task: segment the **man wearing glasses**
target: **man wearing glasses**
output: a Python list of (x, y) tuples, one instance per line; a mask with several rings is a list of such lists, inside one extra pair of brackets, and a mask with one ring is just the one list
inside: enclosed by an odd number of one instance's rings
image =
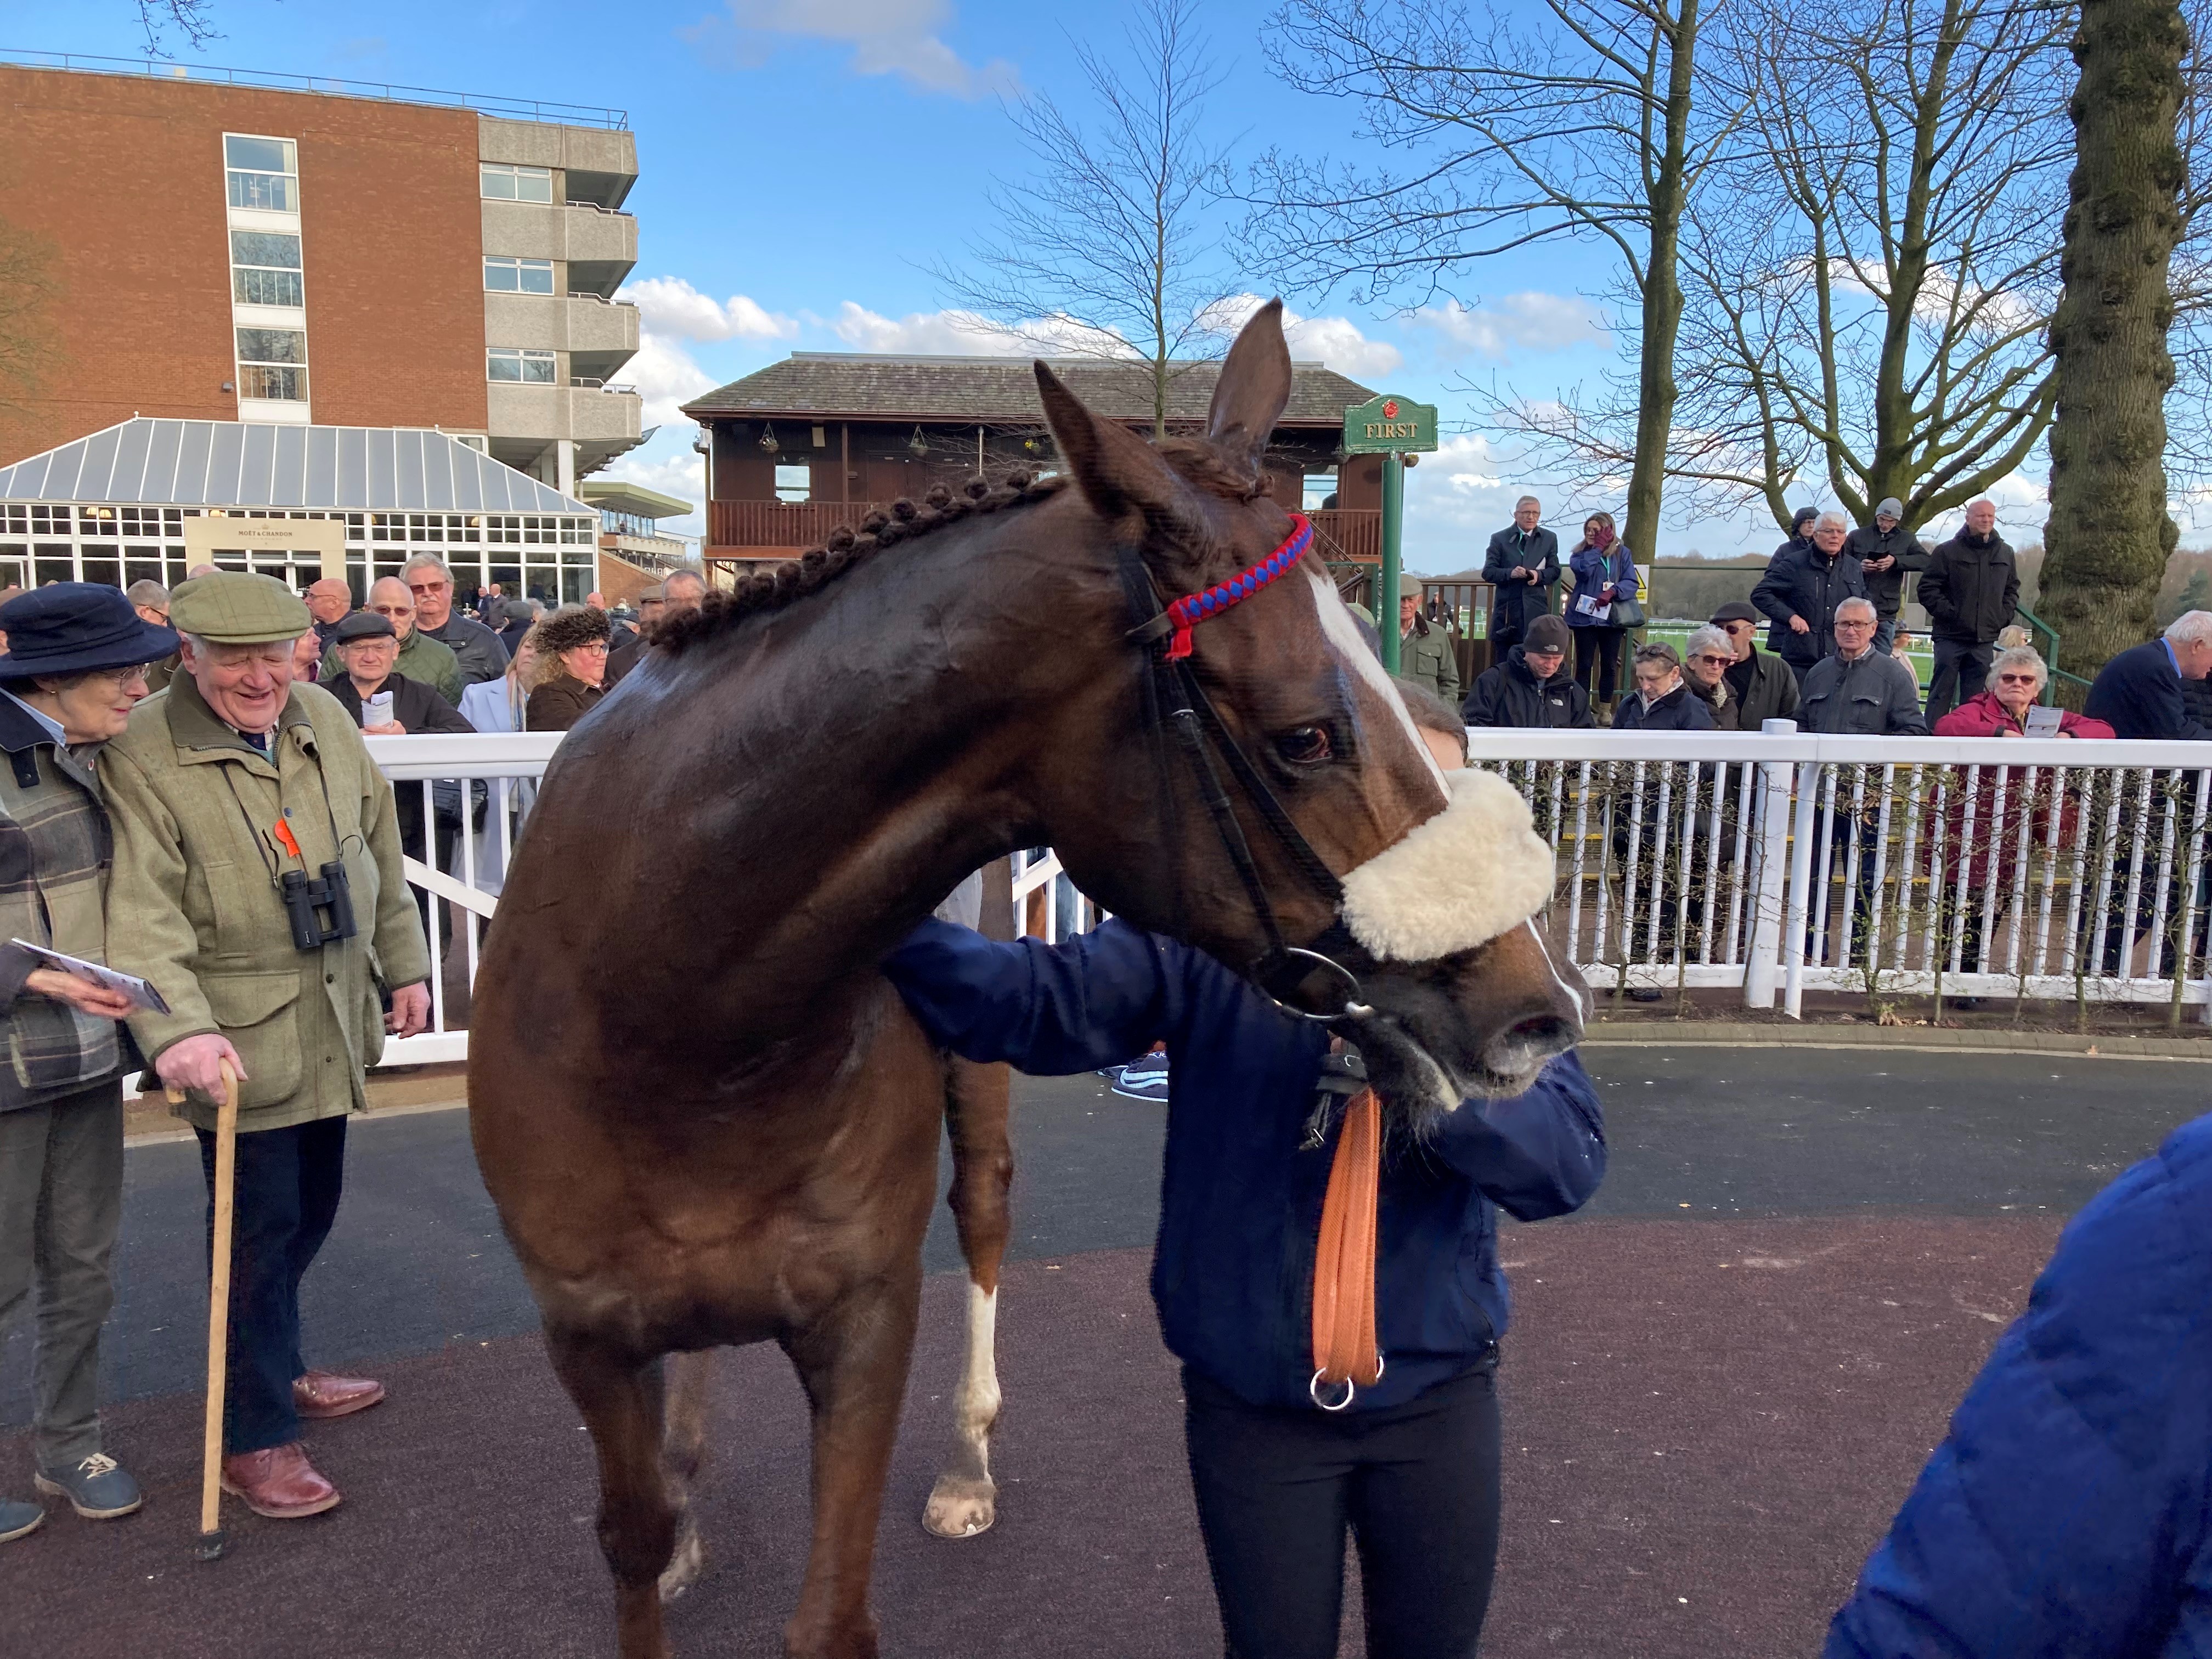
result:
[(1893, 657), (1873, 648), (1879, 618), (1872, 601), (1852, 596), (1837, 605), (1833, 627), (1835, 651), (1813, 665), (1804, 678), (1801, 720), (1805, 730), (1825, 734), (1928, 736), (1914, 678)]
[(463, 687), (495, 679), (505, 672), (509, 653), (491, 629), (454, 613), (454, 576), (444, 562), (433, 555), (419, 554), (407, 561), (401, 575), (415, 605), (414, 632), (453, 651), (459, 667)]
[(1761, 616), (1748, 602), (1738, 600), (1723, 605), (1713, 612), (1709, 623), (1727, 635), (1735, 659), (1723, 672), (1735, 713), (1736, 729), (1754, 732), (1762, 729), (1764, 720), (1795, 717), (1800, 703), (1796, 678), (1777, 655), (1759, 651), (1756, 642)]
[[(372, 584), (366, 610), (386, 618), (401, 643), (392, 672), (432, 687), (452, 707), (458, 708), (465, 681), (457, 656), (447, 645), (423, 634), (417, 626), (417, 611), (409, 587), (397, 578), (384, 577)], [(323, 665), (320, 681), (326, 688), (347, 672), (333, 651)]]

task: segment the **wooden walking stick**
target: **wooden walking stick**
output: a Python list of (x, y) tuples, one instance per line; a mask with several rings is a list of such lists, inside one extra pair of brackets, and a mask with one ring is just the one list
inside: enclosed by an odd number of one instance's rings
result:
[[(194, 1553), (203, 1562), (221, 1559), (227, 1547), (227, 1535), (220, 1524), (220, 1482), (227, 1374), (227, 1346), (232, 1255), (238, 1079), (231, 1061), (220, 1061), (223, 1094), (218, 1108), (213, 1191), (213, 1217), (205, 1410), (204, 1429), (200, 1536)], [(165, 1091), (171, 1104), (181, 1104), (184, 1091), (172, 1084)]]

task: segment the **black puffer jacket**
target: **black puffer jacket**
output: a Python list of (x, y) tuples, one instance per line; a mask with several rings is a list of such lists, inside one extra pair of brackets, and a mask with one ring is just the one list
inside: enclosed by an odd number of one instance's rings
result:
[[(1792, 542), (1778, 551), (1749, 597), (1749, 603), (1771, 620), (1767, 647), (1800, 672), (1835, 651), (1832, 625), (1836, 607), (1847, 597), (1866, 597), (1860, 560), (1844, 550), (1830, 560), (1812, 544)], [(1789, 626), (1792, 615), (1804, 618), (1808, 631), (1800, 635)]]
[(1646, 708), (1640, 694), (1632, 690), (1623, 696), (1615, 708), (1613, 729), (1619, 731), (1682, 732), (1715, 730), (1713, 714), (1705, 702), (1692, 695), (1686, 680)]
[(1936, 548), (1930, 556), (1918, 585), (1917, 599), (1930, 617), (1934, 637), (1984, 645), (1992, 643), (2000, 631), (2013, 622), (2020, 586), (2013, 549), (1993, 532), (1987, 538), (1976, 538), (1965, 530)]
[[(1874, 603), (1881, 617), (1893, 620), (1900, 611), (1904, 575), (1926, 569), (1929, 551), (1900, 525), (1886, 534), (1873, 525), (1854, 529), (1846, 538), (1843, 551), (1861, 560), (1865, 596)], [(1877, 572), (1864, 568), (1866, 562), (1888, 556), (1897, 562), (1886, 570)]]
[(1478, 727), (1586, 729), (1596, 726), (1586, 691), (1575, 682), (1563, 658), (1559, 672), (1547, 680), (1540, 681), (1527, 663), (1524, 647), (1515, 645), (1504, 660), (1486, 670), (1477, 679), (1463, 706), (1462, 714), (1468, 726)]

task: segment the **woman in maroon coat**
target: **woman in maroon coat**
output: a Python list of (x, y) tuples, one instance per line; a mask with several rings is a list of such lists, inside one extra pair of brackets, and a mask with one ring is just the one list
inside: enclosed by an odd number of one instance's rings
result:
[[(2058, 781), (2047, 769), (2033, 777), (2021, 767), (1983, 765), (1971, 785), (1961, 779), (1948, 785), (1943, 813), (1946, 854), (1944, 916), (1964, 910), (1960, 969), (1978, 972), (1986, 887), (1993, 879), (1998, 890), (1994, 914), (2001, 919), (2008, 907), (2024, 834), (2032, 866), (2040, 849), (2051, 847), (2051, 811)], [(2001, 653), (1993, 664), (1988, 689), (1941, 716), (1933, 731), (1936, 737), (2021, 738), (2049, 676), (2047, 667), (2033, 648), (2017, 647)], [(2111, 740), (2117, 735), (2109, 723), (2060, 709), (2055, 738)], [(2070, 848), (2076, 827), (2077, 797), (2069, 790), (2058, 801), (2057, 848)], [(1961, 863), (1969, 863), (1963, 895), (1958, 884)], [(1966, 848), (1968, 800), (1972, 800), (1971, 849)], [(2002, 963), (1992, 960), (1987, 971), (2006, 971)], [(2002, 822), (1997, 823), (2001, 779)], [(2040, 872), (2030, 872), (2031, 890)]]

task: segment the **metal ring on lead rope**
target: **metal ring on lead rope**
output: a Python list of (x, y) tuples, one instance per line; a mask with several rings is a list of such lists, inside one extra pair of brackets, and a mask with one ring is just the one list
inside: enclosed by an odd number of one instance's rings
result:
[(1270, 995), (1269, 1000), (1283, 1012), (1303, 1021), (1328, 1024), (1344, 1018), (1364, 1018), (1374, 1013), (1372, 1006), (1356, 1000), (1361, 988), (1358, 977), (1341, 964), (1322, 953), (1299, 947), (1285, 947), (1284, 956), (1303, 958), (1341, 977), (1347, 990), (1342, 1006), (1333, 1012), (1317, 1014), (1298, 1008)]
[[(1320, 1389), (1326, 1367), (1316, 1369), (1310, 1381), (1309, 1392), (1316, 1405), (1324, 1412), (1335, 1413), (1346, 1409), (1356, 1397), (1357, 1387), (1348, 1376), (1342, 1383), (1344, 1393), (1341, 1399), (1333, 1403), (1322, 1398)], [(1386, 1367), (1384, 1358), (1378, 1353), (1375, 1382), (1379, 1383), (1384, 1374)]]

